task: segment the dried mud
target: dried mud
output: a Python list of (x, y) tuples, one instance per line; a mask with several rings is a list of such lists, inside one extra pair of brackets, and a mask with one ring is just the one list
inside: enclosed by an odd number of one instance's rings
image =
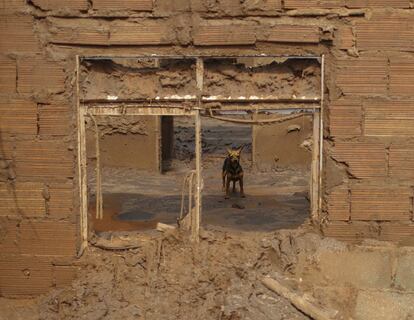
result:
[(260, 281), (263, 276), (272, 272), (272, 267), (268, 255), (270, 234), (245, 234), (208, 230), (203, 230), (199, 245), (190, 244), (184, 234), (175, 233), (140, 236), (129, 235), (129, 240), (140, 244), (138, 249), (112, 252), (93, 247), (89, 249), (78, 262), (79, 276), (70, 287), (57, 289), (48, 294), (22, 304), (18, 301), (6, 300), (1, 301), (0, 319), (23, 319), (27, 320), (44, 319), (138, 319), (167, 320), (219, 319), (224, 320), (249, 319), (253, 320), (308, 319), (285, 300), (262, 286)]

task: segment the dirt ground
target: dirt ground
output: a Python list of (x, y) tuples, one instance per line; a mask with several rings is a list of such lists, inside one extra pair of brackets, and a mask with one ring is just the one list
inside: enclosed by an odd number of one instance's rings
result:
[(155, 232), (129, 233), (129, 241), (137, 244), (136, 248), (129, 250), (109, 251), (94, 247), (89, 248), (78, 262), (79, 276), (69, 287), (57, 289), (48, 294), (33, 300), (0, 300), (0, 320), (17, 319), (31, 320), (46, 319), (116, 319), (187, 320), (202, 319), (227, 320), (246, 319), (257, 320), (308, 319), (285, 300), (265, 288), (260, 282), (263, 276), (272, 273), (273, 268), (268, 254), (272, 233), (244, 233), (225, 231), (211, 231), (207, 229), (202, 231), (200, 244), (192, 245), (183, 234), (177, 233), (163, 234)]

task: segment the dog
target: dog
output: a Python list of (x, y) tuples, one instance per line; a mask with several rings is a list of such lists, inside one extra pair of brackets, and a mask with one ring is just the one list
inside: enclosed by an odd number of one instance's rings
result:
[(240, 193), (241, 197), (245, 197), (243, 185), (243, 175), (244, 175), (242, 167), (240, 164), (240, 160), (241, 152), (244, 147), (244, 145), (237, 149), (227, 149), (228, 153), (226, 158), (225, 158), (222, 170), (223, 187), (223, 191), (225, 191), (225, 199), (228, 199), (230, 196), (230, 183), (233, 182), (233, 194), (236, 189), (236, 183), (238, 180), (240, 187)]

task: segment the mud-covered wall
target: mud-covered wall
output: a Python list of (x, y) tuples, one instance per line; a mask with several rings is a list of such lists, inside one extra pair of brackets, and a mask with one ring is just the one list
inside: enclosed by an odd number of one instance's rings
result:
[[(312, 115), (307, 115), (302, 117), (281, 123), (257, 125), (253, 125), (253, 162), (256, 167), (261, 170), (266, 170), (278, 168), (284, 168), (293, 169), (297, 168), (310, 170), (312, 155)], [(255, 119), (270, 119), (271, 117), (280, 118), (280, 116), (274, 116), (257, 115)]]
[[(97, 122), (100, 142), (99, 143), (99, 154), (102, 167), (118, 167), (133, 168), (155, 172), (160, 170), (160, 141), (159, 134), (161, 130), (160, 118), (157, 116), (124, 116), (122, 117), (95, 117), (95, 121)], [(95, 166), (96, 154), (96, 128), (91, 119), (88, 119), (87, 123), (86, 138), (87, 144), (86, 149), (88, 161), (88, 165)]]
[(414, 80), (413, 40), (414, 13), (412, 0), (283, 0), (178, 0), (130, 0), (122, 1), (92, 0), (61, 1), (55, 0), (1, 0), (0, 5), (0, 198), (0, 289), (2, 295), (34, 295), (70, 281), (75, 271), (72, 263), (77, 251), (79, 212), (77, 198), (75, 104), (75, 55), (108, 55), (191, 54), (214, 55), (271, 54), (326, 54), (325, 150), (323, 230), (325, 234), (352, 241), (361, 237), (374, 237), (387, 240), (397, 240), (414, 233), (413, 216), (413, 179), (414, 155), (413, 123)]

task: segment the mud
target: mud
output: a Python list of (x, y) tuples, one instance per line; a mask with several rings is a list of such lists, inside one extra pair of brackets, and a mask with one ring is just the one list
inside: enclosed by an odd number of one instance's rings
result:
[(91, 61), (86, 61), (83, 66), (82, 79), (82, 97), (86, 100), (102, 100), (111, 99), (115, 100), (152, 99), (159, 97), (192, 95), (196, 95), (195, 66), (195, 60), (169, 59), (125, 59), (109, 60)]
[(261, 285), (260, 281), (263, 276), (272, 272), (272, 267), (267, 252), (270, 235), (261, 233), (243, 234), (209, 230), (204, 230), (199, 245), (191, 245), (184, 234), (172, 233), (164, 235), (156, 234), (144, 236), (129, 234), (130, 240), (140, 241), (141, 247), (132, 250), (111, 252), (91, 247), (78, 262), (79, 276), (69, 287), (55, 290), (34, 300), (21, 303), (3, 299), (0, 304), (0, 319), (16, 319), (20, 316), (26, 320), (49, 319), (142, 319), (167, 320), (217, 319), (228, 320), (232, 319), (271, 320), (277, 319), (304, 320), (308, 318), (291, 306), (287, 301), (271, 292)]
[(317, 96), (320, 91), (320, 67), (316, 61), (302, 60), (287, 60), (280, 63), (279, 59), (263, 58), (239, 58), (237, 59), (210, 59), (205, 62), (205, 80), (204, 94), (212, 96), (236, 97), (266, 97), (270, 96), (283, 97), (302, 96), (313, 97)]

